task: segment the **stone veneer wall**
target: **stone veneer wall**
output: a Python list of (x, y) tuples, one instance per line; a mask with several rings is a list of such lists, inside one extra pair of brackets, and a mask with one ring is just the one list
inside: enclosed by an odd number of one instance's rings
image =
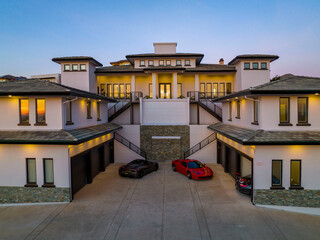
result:
[[(190, 147), (190, 127), (186, 125), (146, 125), (140, 127), (140, 148), (147, 152), (147, 158), (150, 160), (162, 161), (169, 160), (174, 160), (180, 158), (186, 150), (187, 151)], [(152, 136), (180, 136), (180, 139), (152, 139)]]
[(37, 187), (0, 187), (0, 204), (13, 203), (29, 203), (52, 202), (70, 202), (70, 188), (59, 188)]
[(309, 207), (320, 207), (320, 190), (278, 190), (259, 189), (255, 190), (254, 201), (255, 204), (266, 205), (278, 205), (286, 206)]

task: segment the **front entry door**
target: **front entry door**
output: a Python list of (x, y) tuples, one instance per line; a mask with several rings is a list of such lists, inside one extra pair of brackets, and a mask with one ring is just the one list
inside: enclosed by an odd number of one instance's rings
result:
[(171, 84), (169, 83), (161, 83), (159, 84), (160, 98), (164, 99), (169, 98), (170, 100), (171, 96)]

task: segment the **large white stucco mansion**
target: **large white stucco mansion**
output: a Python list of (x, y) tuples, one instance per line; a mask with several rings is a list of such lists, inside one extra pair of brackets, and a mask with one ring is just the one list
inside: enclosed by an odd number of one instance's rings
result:
[(226, 65), (222, 59), (216, 64), (205, 64), (201, 62), (204, 55), (197, 53), (176, 53), (176, 43), (154, 43), (154, 53), (127, 55), (125, 60), (116, 61), (105, 67), (92, 57), (61, 57), (51, 59), (61, 65), (61, 74), (41, 76), (33, 76), (33, 79), (6, 81), (0, 83), (0, 161), (0, 203), (71, 201), (77, 191), (87, 184), (110, 163), (117, 162), (128, 162), (136, 158), (145, 158), (156, 161), (162, 161), (180, 158), (192, 158), (209, 163), (220, 163), (234, 178), (238, 171), (242, 176), (251, 175), (253, 180), (252, 203), (263, 204), (320, 207), (320, 123), (318, 110), (320, 103), (320, 78), (286, 75), (275, 81), (270, 81), (271, 62), (279, 58), (275, 55), (253, 54), (237, 56)]

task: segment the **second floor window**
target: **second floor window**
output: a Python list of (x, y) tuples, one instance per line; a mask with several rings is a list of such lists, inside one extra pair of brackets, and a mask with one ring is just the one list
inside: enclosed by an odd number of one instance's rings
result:
[(166, 66), (171, 66), (171, 60), (166, 60)]
[(231, 92), (231, 83), (226, 83), (226, 94), (230, 94)]
[(101, 120), (100, 107), (100, 102), (97, 102), (96, 107), (97, 105), (97, 121), (100, 121)]
[(236, 118), (238, 118), (239, 120), (240, 116), (240, 100), (236, 101), (236, 112), (237, 110), (236, 114)]
[(253, 123), (257, 124), (259, 120), (259, 104), (256, 98), (253, 102)]
[(70, 65), (69, 64), (65, 64), (64, 67), (64, 71), (70, 71)]
[(289, 97), (280, 97), (280, 101), (279, 105), (280, 109), (279, 108), (280, 114), (280, 123), (289, 123), (290, 121), (290, 116), (289, 101)]
[(145, 66), (145, 61), (144, 60), (140, 60), (140, 66)]
[(70, 101), (66, 103), (66, 124), (71, 124), (72, 122), (72, 102)]
[(87, 102), (87, 119), (91, 119), (92, 118), (91, 111), (91, 102), (89, 99)]
[(105, 84), (101, 84), (100, 87), (101, 95), (104, 96), (105, 96), (106, 92), (105, 91)]
[(261, 62), (261, 69), (267, 69), (267, 63), (265, 62)]
[(29, 100), (27, 99), (21, 99), (19, 100), (20, 104), (19, 104), (20, 106), (20, 124), (29, 124)]
[(181, 66), (181, 60), (176, 60), (176, 66)]
[(152, 98), (153, 97), (152, 90), (152, 85), (150, 82), (149, 87), (149, 97)]
[(78, 71), (78, 65), (76, 64), (72, 64), (72, 70), (74, 71)]
[(228, 119), (230, 122), (232, 119), (232, 102), (231, 101), (227, 104), (229, 105), (229, 109), (227, 110), (229, 110), (229, 114)]
[(43, 124), (46, 122), (46, 114), (45, 99), (36, 99), (36, 123)]
[(244, 69), (250, 69), (250, 62), (245, 62), (244, 65)]
[(190, 66), (190, 60), (185, 60), (185, 66)]
[(164, 60), (159, 60), (159, 66), (164, 66)]
[(258, 69), (258, 63), (257, 62), (253, 62), (252, 65), (253, 70), (254, 69)]
[(149, 66), (154, 66), (154, 61), (153, 60), (149, 60), (148, 63)]
[(86, 71), (86, 64), (80, 64), (80, 70), (82, 71)]
[(177, 83), (177, 96), (178, 98), (182, 96), (182, 83)]
[(308, 121), (308, 98), (306, 97), (299, 97), (298, 100), (298, 123), (307, 123)]

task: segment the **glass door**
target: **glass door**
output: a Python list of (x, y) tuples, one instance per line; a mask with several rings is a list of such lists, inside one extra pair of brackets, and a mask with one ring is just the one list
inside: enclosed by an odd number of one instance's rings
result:
[(169, 83), (161, 83), (159, 84), (160, 98), (164, 99), (169, 98), (171, 98), (171, 84)]
[(124, 98), (125, 94), (125, 88), (124, 84), (119, 84), (120, 88), (120, 98)]
[(212, 84), (211, 83), (207, 83), (207, 93), (206, 94), (207, 98), (212, 98)]
[(205, 83), (200, 83), (200, 93), (199, 98), (204, 98), (205, 96)]

